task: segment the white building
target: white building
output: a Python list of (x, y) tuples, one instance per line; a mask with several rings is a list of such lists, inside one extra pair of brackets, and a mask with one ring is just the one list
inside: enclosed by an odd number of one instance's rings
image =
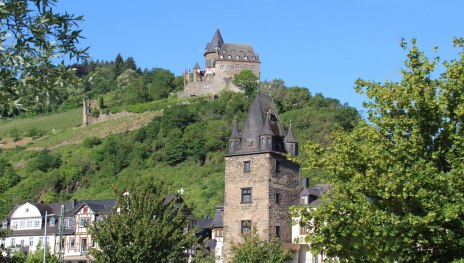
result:
[(44, 244), (45, 230), (46, 228), (46, 236), (45, 241), (50, 250), (51, 253), (56, 253), (59, 244), (58, 237), (59, 233), (58, 222), (61, 209), (61, 206), (69, 207), (69, 204), (59, 203), (41, 204), (43, 203), (33, 203), (26, 202), (26, 203), (15, 207), (10, 213), (7, 218), (2, 224), (2, 229), (11, 229), (12, 231), (10, 235), (3, 241), (5, 247), (12, 252), (20, 250), (24, 251), (25, 253), (34, 252)]
[[(293, 257), (293, 263), (315, 263), (326, 262), (326, 260), (330, 259), (325, 256), (323, 252), (317, 254), (313, 254), (309, 249), (309, 244), (305, 240), (306, 235), (311, 231), (308, 226), (301, 226), (298, 224), (292, 225), (292, 239), (294, 243), (298, 245)], [(321, 195), (325, 193), (331, 186), (327, 184), (317, 184), (313, 187), (309, 189), (309, 182), (306, 178), (303, 182), (303, 188), (300, 192), (299, 197), (298, 204), (306, 206), (307, 209), (314, 209), (321, 203), (318, 199)], [(298, 222), (298, 219), (293, 219), (297, 222)]]

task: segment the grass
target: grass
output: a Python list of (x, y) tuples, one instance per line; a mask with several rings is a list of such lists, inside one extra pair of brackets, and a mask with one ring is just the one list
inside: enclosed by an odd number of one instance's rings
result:
[(109, 135), (134, 130), (148, 123), (155, 117), (161, 114), (158, 112), (146, 112), (138, 114), (134, 114), (117, 118), (87, 126), (64, 130), (41, 138), (31, 144), (32, 148), (55, 148), (64, 145), (81, 143), (86, 137), (98, 137), (102, 138)]
[(79, 126), (82, 122), (82, 108), (77, 108), (66, 112), (58, 113), (45, 116), (39, 116), (24, 118), (17, 118), (9, 120), (0, 120), (0, 138), (11, 137), (11, 133), (15, 130), (21, 135), (23, 135), (32, 129), (37, 129), (46, 133), (49, 133), (53, 131), (57, 132), (74, 127)]

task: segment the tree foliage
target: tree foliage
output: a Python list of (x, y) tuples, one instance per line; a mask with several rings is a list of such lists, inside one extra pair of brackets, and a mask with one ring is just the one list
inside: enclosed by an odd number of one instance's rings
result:
[(239, 243), (233, 243), (231, 246), (231, 255), (232, 257), (231, 262), (236, 263), (266, 263), (270, 262), (277, 263), (283, 263), (292, 258), (291, 252), (283, 249), (281, 242), (275, 239), (267, 240), (261, 240), (256, 232), (256, 228), (254, 226), (251, 233), (242, 235), (243, 242)]
[(253, 94), (253, 92), (255, 92), (259, 85), (259, 78), (250, 70), (241, 70), (240, 73), (235, 76), (232, 82), (243, 91), (244, 91), (247, 96), (249, 96)]
[(196, 240), (195, 234), (193, 229), (188, 230), (190, 211), (179, 195), (168, 194), (164, 184), (151, 181), (144, 181), (140, 180), (127, 189), (123, 190), (114, 190), (117, 197), (117, 207), (110, 216), (102, 221), (98, 221), (90, 227), (90, 233), (99, 246), (99, 248), (91, 251), (97, 262), (185, 262), (185, 249), (192, 246)]
[[(464, 54), (460, 52), (457, 59), (443, 63), (445, 71), (439, 78), (432, 78), (439, 62), (438, 58), (430, 59), (420, 52), (414, 39), (409, 47), (403, 41), (402, 46), (408, 51), (402, 74), (403, 78), (400, 82), (387, 81), (383, 83), (360, 80), (356, 80), (356, 90), (370, 99), (364, 104), (368, 111), (368, 122), (359, 124), (351, 133), (335, 132), (332, 145), (324, 149), (319, 145), (308, 143), (304, 148), (309, 157), (303, 161), (304, 170), (323, 169), (331, 176), (332, 190), (322, 199), (321, 204), (315, 211), (303, 214), (304, 222), (310, 222), (315, 232), (307, 237), (313, 251), (323, 250), (330, 256), (337, 256), (343, 261), (370, 262), (449, 262), (464, 257), (464, 212), (462, 204), (464, 200), (463, 132), (464, 110)], [(454, 42), (462, 48), (462, 40), (458, 39)]]
[(0, 2), (0, 62), (1, 66), (0, 75), (0, 114), (6, 116), (17, 113), (24, 108), (23, 102), (25, 97), (36, 98), (37, 106), (46, 107), (64, 95), (62, 87), (73, 81), (74, 74), (69, 74), (70, 70), (64, 66), (64, 62), (57, 66), (52, 63), (65, 56), (72, 58), (83, 59), (87, 58), (87, 48), (83, 49), (78, 47), (81, 30), (77, 29), (82, 18), (66, 13), (62, 14), (57, 12), (53, 9), (56, 0), (44, 0), (31, 1), (9, 0)]

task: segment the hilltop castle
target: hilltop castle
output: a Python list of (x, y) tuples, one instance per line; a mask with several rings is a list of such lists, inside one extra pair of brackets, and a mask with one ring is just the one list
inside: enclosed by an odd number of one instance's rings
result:
[(203, 71), (200, 67), (197, 62), (193, 69), (192, 75), (188, 74), (184, 74), (186, 81), (183, 91), (178, 94), (179, 97), (206, 96), (214, 96), (224, 89), (235, 91), (239, 91), (239, 88), (232, 83), (232, 79), (242, 70), (251, 70), (259, 79), (260, 75), (260, 62), (259, 57), (255, 52), (251, 44), (225, 43), (218, 28), (211, 41), (207, 43), (204, 54), (205, 60), (205, 66)]

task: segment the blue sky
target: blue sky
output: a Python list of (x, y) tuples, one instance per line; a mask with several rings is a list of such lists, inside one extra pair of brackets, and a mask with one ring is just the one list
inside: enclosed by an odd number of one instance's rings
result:
[(86, 39), (81, 42), (83, 46), (90, 46), (90, 53), (94, 59), (113, 60), (119, 52), (125, 57), (132, 56), (141, 69), (159, 67), (168, 69), (177, 75), (181, 75), (185, 67), (192, 67), (197, 62), (204, 67), (203, 53), (206, 42), (210, 41), (216, 29), (220, 29), (225, 42), (253, 44), (254, 49), (261, 56), (261, 80), (283, 79), (288, 86), (300, 86), (308, 88), (312, 93), (320, 92), (325, 96), (334, 98), (362, 110), (363, 97), (353, 92), (354, 81), (358, 78), (380, 81), (401, 79), (400, 73), (406, 53), (399, 47), (400, 39), (417, 38), (419, 47), (432, 57), (432, 46), (439, 46), (438, 55), (443, 59), (456, 58), (458, 50), (452, 47), (451, 42), (454, 36), (464, 37), (464, 18), (462, 14), (464, 1), (447, 1), (413, 0), (409, 1), (389, 0), (313, 1), (309, 0), (269, 1), (258, 0), (252, 1), (239, 0), (233, 1), (175, 1), (63, 0), (57, 3), (57, 8), (79, 15), (84, 15), (85, 21), (80, 24)]

